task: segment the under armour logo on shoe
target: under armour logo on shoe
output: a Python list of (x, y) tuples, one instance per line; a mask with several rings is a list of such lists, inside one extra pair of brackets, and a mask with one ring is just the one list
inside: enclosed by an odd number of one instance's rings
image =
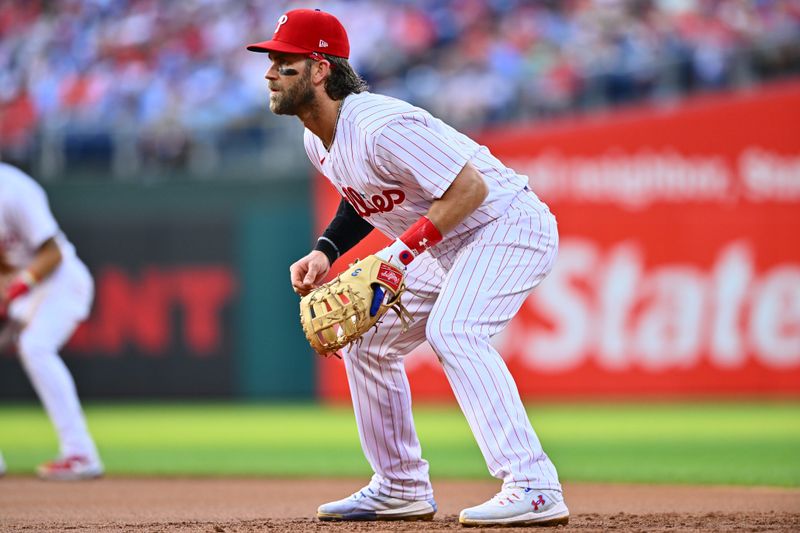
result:
[(537, 500), (532, 501), (532, 505), (534, 508), (534, 510), (538, 511), (539, 509), (539, 505), (544, 505), (545, 501), (542, 495), (540, 493)]

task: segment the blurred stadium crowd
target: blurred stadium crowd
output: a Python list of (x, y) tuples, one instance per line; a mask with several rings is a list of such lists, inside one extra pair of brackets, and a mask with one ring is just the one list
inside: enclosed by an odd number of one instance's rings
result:
[[(213, 168), (221, 152), (246, 145), (262, 146), (277, 122), (266, 109), (265, 56), (245, 52), (244, 44), (271, 36), (280, 13), (296, 7), (319, 7), (338, 15), (350, 32), (353, 64), (375, 91), (398, 96), (426, 108), (457, 127), (473, 130), (499, 122), (530, 120), (640, 101), (673, 99), (690, 92), (748, 85), (767, 79), (800, 73), (800, 2), (793, 0), (370, 0), (307, 2), (260, 0), (190, 0), (175, 2), (152, 0), (6, 0), (0, 3), (0, 154), (6, 158), (43, 159), (42, 172), (57, 173), (67, 156), (85, 160), (106, 153), (113, 174), (124, 175), (150, 162), (158, 166)], [(278, 144), (285, 135), (271, 137)]]

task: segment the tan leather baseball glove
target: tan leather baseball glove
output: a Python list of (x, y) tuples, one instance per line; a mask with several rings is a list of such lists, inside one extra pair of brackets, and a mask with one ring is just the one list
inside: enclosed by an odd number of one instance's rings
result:
[(300, 319), (305, 334), (312, 348), (321, 355), (332, 355), (342, 348), (360, 340), (369, 329), (375, 326), (386, 312), (391, 309), (399, 315), (404, 332), (412, 320), (410, 315), (401, 302), (400, 297), (405, 290), (404, 273), (393, 265), (371, 254), (362, 261), (357, 261), (334, 279), (311, 292), (300, 300)]

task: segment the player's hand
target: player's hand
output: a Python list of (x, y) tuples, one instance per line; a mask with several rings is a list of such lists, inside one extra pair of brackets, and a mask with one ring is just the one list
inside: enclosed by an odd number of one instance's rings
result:
[(8, 286), (13, 279), (13, 274), (6, 274), (0, 273), (0, 300), (2, 300), (6, 292)]
[(326, 255), (320, 251), (314, 250), (290, 266), (290, 278), (293, 289), (299, 296), (304, 296), (312, 290), (320, 285), (329, 271), (331, 266)]
[(13, 300), (28, 293), (37, 282), (28, 271), (24, 270), (9, 280), (7, 276), (3, 276), (0, 280), (0, 319), (7, 319), (8, 308)]
[(6, 294), (8, 287), (13, 279), (13, 276), (9, 274), (0, 274), (0, 322), (4, 321), (9, 317), (7, 316), (8, 310), (8, 306), (9, 302), (7, 301)]

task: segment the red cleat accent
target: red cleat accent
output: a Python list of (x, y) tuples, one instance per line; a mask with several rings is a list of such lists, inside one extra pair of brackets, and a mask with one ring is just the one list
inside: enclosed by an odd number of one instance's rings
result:
[(69, 456), (42, 464), (37, 469), (37, 473), (40, 478), (46, 480), (67, 481), (71, 481), (100, 478), (103, 474), (103, 465), (97, 460), (92, 460), (83, 456)]

